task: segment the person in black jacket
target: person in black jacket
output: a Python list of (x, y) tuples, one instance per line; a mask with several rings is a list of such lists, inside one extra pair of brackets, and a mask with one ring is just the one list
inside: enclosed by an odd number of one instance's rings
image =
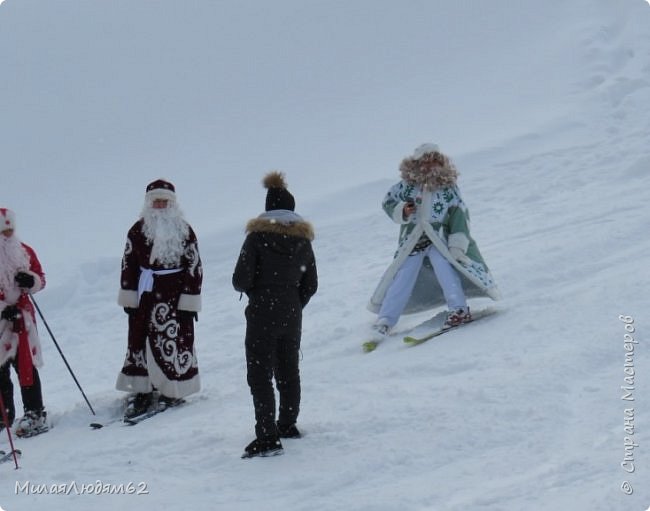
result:
[[(256, 438), (245, 449), (243, 458), (281, 454), (283, 450), (280, 438), (296, 438), (301, 435), (296, 426), (300, 403), (299, 351), (300, 347), (303, 309), (317, 290), (317, 270), (311, 243), (314, 237), (313, 227), (295, 212), (295, 199), (287, 189), (283, 173), (273, 171), (266, 175), (263, 182), (267, 192), (265, 213), (249, 221), (246, 228), (247, 234), (235, 268), (232, 281), (235, 290), (246, 293), (249, 299), (245, 312), (247, 323), (245, 342), (247, 367), (247, 379), (253, 398), (256, 423), (255, 428)], [(277, 424), (275, 395), (272, 381), (274, 377), (279, 396), (279, 411)]]

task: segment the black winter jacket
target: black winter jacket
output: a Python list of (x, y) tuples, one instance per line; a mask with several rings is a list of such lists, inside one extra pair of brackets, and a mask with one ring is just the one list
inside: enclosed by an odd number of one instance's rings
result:
[(241, 250), (233, 275), (232, 282), (235, 290), (246, 293), (249, 298), (248, 319), (267, 317), (280, 318), (284, 316), (291, 316), (291, 323), (301, 319), (301, 311), (316, 292), (318, 285), (317, 270), (311, 242), (314, 237), (313, 227), (296, 214), (292, 213), (289, 218), (296, 220), (286, 223), (275, 218), (272, 211), (248, 222), (246, 229), (248, 233)]

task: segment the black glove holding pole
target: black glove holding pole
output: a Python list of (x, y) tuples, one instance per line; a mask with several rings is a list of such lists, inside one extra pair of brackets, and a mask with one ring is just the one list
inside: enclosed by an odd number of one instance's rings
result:
[(8, 321), (13, 322), (20, 318), (20, 312), (19, 308), (15, 305), (10, 305), (5, 307), (0, 315), (1, 319)]
[(22, 288), (30, 289), (35, 285), (35, 280), (34, 276), (28, 273), (24, 272), (18, 272), (15, 276), (15, 281), (21, 289)]

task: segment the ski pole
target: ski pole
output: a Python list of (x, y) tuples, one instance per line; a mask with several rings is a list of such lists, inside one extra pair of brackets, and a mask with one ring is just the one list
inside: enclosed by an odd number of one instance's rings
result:
[(13, 440), (11, 435), (9, 422), (3, 398), (0, 391), (0, 406), (2, 409), (2, 419), (6, 429), (8, 436), (9, 440), (10, 448), (12, 452), (15, 464), (15, 468), (19, 469), (17, 458), (17, 452), (14, 447)]
[(38, 305), (34, 299), (33, 295), (29, 295), (36, 309), (48, 332), (54, 343), (66, 366), (91, 411), (93, 415), (97, 415), (96, 414), (92, 406), (73, 372), (55, 338)]

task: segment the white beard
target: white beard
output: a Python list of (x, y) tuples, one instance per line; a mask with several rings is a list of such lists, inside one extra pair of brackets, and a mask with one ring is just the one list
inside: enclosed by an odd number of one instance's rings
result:
[(0, 291), (6, 293), (16, 288), (15, 278), (16, 272), (29, 270), (29, 257), (26, 251), (21, 244), (20, 240), (14, 235), (8, 238), (0, 234)]
[(167, 208), (155, 209), (146, 204), (142, 211), (143, 225), (143, 232), (148, 242), (152, 244), (150, 259), (150, 264), (157, 262), (166, 267), (178, 266), (185, 249), (185, 241), (189, 234), (189, 226), (183, 218), (183, 214), (175, 203), (170, 203)]

